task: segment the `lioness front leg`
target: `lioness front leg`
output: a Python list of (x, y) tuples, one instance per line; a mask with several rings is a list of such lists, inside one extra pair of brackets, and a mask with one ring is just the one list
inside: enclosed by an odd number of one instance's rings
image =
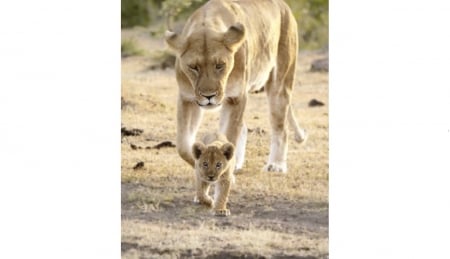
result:
[(245, 151), (247, 136), (247, 128), (244, 122), (243, 118), (243, 114), (245, 110), (247, 99), (246, 93), (244, 96), (237, 98), (229, 98), (223, 106), (222, 111), (220, 117), (220, 129), (221, 133), (225, 134), (227, 138), (232, 144), (236, 146), (236, 150), (235, 154), (236, 160), (236, 165), (235, 169), (238, 170), (242, 168), (244, 162), (245, 156)]
[(198, 177), (197, 176), (196, 183), (196, 197), (194, 198), (194, 202), (197, 203), (205, 205), (211, 208), (214, 206), (214, 202), (213, 200), (208, 194), (210, 186), (210, 184), (203, 181)]
[(228, 216), (231, 214), (229, 209), (227, 207), (228, 198), (231, 186), (231, 181), (228, 179), (223, 179), (218, 182), (215, 187), (215, 204), (214, 211), (216, 216)]
[(179, 97), (177, 105), (177, 144), (176, 144), (179, 155), (188, 163), (193, 167), (195, 162), (192, 156), (191, 150), (195, 139), (198, 128), (202, 118), (202, 110), (193, 102), (185, 101)]

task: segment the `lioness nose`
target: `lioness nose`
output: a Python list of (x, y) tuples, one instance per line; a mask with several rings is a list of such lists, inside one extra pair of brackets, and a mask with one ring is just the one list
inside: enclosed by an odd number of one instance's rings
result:
[(215, 178), (212, 176), (208, 176), (209, 180), (213, 180)]
[(215, 93), (206, 93), (208, 94), (201, 93), (201, 95), (209, 100), (214, 97), (216, 96), (217, 92), (213, 92)]

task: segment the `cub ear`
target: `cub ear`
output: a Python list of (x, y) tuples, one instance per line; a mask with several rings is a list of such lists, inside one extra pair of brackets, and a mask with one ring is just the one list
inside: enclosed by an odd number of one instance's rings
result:
[(174, 50), (176, 51), (180, 51), (184, 43), (183, 42), (180, 38), (178, 34), (172, 31), (167, 30), (165, 33), (165, 40), (168, 45)]
[(234, 152), (234, 148), (233, 144), (229, 143), (227, 143), (223, 145), (221, 149), (223, 153), (227, 160), (231, 160), (233, 158)]
[(206, 147), (205, 146), (203, 143), (198, 142), (194, 143), (194, 144), (192, 148), (192, 153), (194, 157), (195, 160), (198, 160), (201, 155), (204, 151)]
[(230, 27), (224, 35), (224, 42), (225, 46), (233, 51), (236, 51), (240, 46), (243, 43), (245, 34), (245, 30), (244, 26), (240, 23), (236, 23)]

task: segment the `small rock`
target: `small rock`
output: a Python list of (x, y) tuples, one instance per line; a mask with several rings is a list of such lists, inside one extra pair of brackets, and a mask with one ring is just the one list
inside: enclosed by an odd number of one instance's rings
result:
[(136, 170), (140, 169), (144, 167), (144, 162), (141, 161), (137, 163), (133, 168), (135, 170)]
[(158, 144), (153, 147), (155, 149), (159, 149), (165, 147), (175, 147), (177, 146), (170, 141), (164, 141)]
[(126, 127), (122, 127), (121, 129), (121, 133), (122, 137), (125, 136), (137, 136), (141, 135), (144, 131), (141, 129), (127, 129)]
[(325, 59), (319, 59), (312, 62), (311, 66), (310, 71), (315, 72), (328, 72), (329, 70), (329, 59), (327, 58), (323, 58)]
[(313, 99), (309, 102), (308, 106), (310, 107), (314, 107), (322, 106), (326, 105), (322, 102), (315, 99)]

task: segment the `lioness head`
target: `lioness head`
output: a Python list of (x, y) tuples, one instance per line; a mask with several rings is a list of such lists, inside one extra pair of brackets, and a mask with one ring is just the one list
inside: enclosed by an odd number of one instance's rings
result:
[(228, 78), (234, 66), (234, 55), (244, 41), (245, 30), (242, 24), (237, 23), (224, 32), (218, 32), (204, 27), (193, 32), (185, 38), (171, 31), (166, 31), (166, 41), (170, 47), (174, 49), (177, 53), (179, 69), (185, 74), (194, 90), (197, 104), (203, 108), (213, 108), (221, 105), (224, 98), (224, 93)]
[(229, 161), (233, 158), (234, 152), (234, 148), (233, 144), (229, 143), (225, 143), (220, 147), (214, 145), (210, 145), (206, 146), (200, 142), (196, 142), (193, 146), (192, 150), (195, 160), (195, 168), (196, 172), (200, 177), (204, 181), (212, 183), (217, 181), (222, 174), (228, 169), (229, 165)]

